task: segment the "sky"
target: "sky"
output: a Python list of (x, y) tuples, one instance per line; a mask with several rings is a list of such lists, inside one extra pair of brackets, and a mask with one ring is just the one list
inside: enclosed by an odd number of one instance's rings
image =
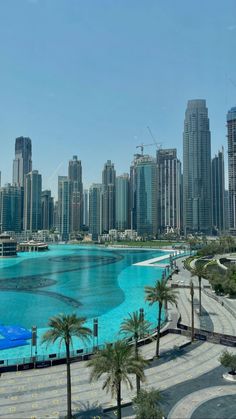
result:
[[(57, 192), (57, 175), (67, 175), (68, 161), (76, 154), (82, 162), (84, 188), (95, 182), (100, 182), (103, 165), (108, 159), (113, 161), (118, 175), (128, 171), (138, 144), (152, 144), (153, 140), (147, 128), (149, 126), (157, 142), (162, 144), (162, 148), (177, 147), (178, 155), (182, 161), (182, 139), (184, 115), (188, 99), (206, 99), (209, 112), (212, 148), (212, 157), (224, 145), (227, 164), (226, 112), (236, 104), (236, 0), (56, 0), (0, 0), (0, 169), (2, 173), (2, 184), (12, 181), (12, 166), (15, 138), (19, 136), (28, 136), (32, 139), (33, 159), (33, 168), (42, 174), (43, 188), (51, 188), (55, 196)], [(155, 146), (146, 146), (144, 152), (155, 156)]]

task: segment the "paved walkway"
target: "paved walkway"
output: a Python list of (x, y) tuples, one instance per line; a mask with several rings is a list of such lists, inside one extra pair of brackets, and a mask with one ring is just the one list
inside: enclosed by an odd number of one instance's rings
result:
[[(66, 369), (65, 364), (51, 368), (40, 370), (32, 370), (16, 373), (6, 373), (2, 375), (0, 382), (0, 417), (21, 419), (36, 418), (57, 418), (65, 414), (66, 400)], [(154, 387), (163, 390), (167, 389), (175, 385), (200, 376), (207, 372), (212, 370), (219, 366), (219, 355), (225, 347), (207, 342), (194, 344), (182, 355), (177, 351), (171, 353), (172, 347), (177, 347), (188, 340), (185, 336), (170, 334), (161, 339), (161, 351), (163, 355), (159, 360), (154, 360), (151, 366), (146, 369), (146, 388)], [(102, 390), (103, 379), (91, 384), (89, 380), (90, 372), (85, 361), (72, 364), (72, 390), (73, 410), (79, 409), (80, 403), (93, 405), (97, 403), (105, 407), (115, 405), (115, 400), (111, 400), (111, 396)], [(224, 308), (209, 297), (202, 295), (203, 306), (207, 312), (214, 330), (236, 335), (236, 322)], [(189, 289), (182, 287), (179, 291), (179, 309), (182, 315), (183, 323), (190, 324), (190, 302)], [(183, 269), (181, 260), (178, 262), (180, 273), (175, 277), (189, 285), (190, 273)], [(148, 359), (152, 358), (155, 352), (155, 342), (141, 348), (143, 355)], [(123, 387), (122, 397), (124, 402), (130, 401), (135, 393)], [(195, 313), (196, 327), (200, 317)], [(169, 314), (174, 316), (176, 312), (172, 309)], [(236, 348), (230, 350), (236, 353)], [(135, 381), (133, 377), (133, 385)]]
[(173, 407), (168, 416), (168, 419), (178, 419), (182, 418), (186, 419), (190, 419), (194, 411), (201, 405), (205, 402), (212, 399), (217, 398), (221, 396), (235, 395), (236, 399), (236, 385), (229, 385), (225, 386), (218, 386), (206, 388), (203, 389), (190, 394), (182, 399)]

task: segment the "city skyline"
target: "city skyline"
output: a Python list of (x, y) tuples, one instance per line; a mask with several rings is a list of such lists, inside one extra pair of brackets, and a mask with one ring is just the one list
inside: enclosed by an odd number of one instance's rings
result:
[[(194, 5), (184, 0), (180, 3), (159, 1), (150, 1), (148, 5), (138, 1), (111, 3), (104, 1), (98, 4), (90, 1), (83, 4), (75, 1), (56, 0), (20, 1), (12, 0), (1, 6), (2, 21), (0, 42), (2, 78), (0, 82), (1, 90), (1, 157), (2, 185), (12, 180), (11, 166), (15, 138), (22, 135), (31, 138), (33, 143), (33, 168), (43, 174), (43, 189), (51, 189), (54, 196), (57, 189), (57, 175), (67, 175), (67, 161), (76, 154), (83, 164), (84, 188), (101, 181), (101, 170), (105, 161), (110, 159), (115, 163), (117, 174), (126, 172), (138, 144), (153, 142), (147, 129), (149, 125), (158, 143), (162, 142), (164, 148), (177, 147), (179, 157), (182, 162), (183, 115), (188, 99), (206, 98), (211, 126), (212, 156), (223, 146), (227, 152), (226, 114), (236, 103), (236, 82), (234, 74), (236, 59), (230, 52), (234, 50), (236, 25), (234, 20), (236, 5), (232, 0), (215, 5), (201, 1)], [(155, 148), (148, 147), (147, 154), (155, 155)]]

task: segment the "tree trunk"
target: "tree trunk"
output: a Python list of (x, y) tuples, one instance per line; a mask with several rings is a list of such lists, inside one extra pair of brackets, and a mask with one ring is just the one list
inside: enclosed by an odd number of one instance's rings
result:
[(159, 357), (159, 353), (160, 339), (160, 335), (161, 319), (162, 303), (159, 303), (158, 318), (157, 333), (156, 350), (156, 357)]
[(121, 419), (121, 384), (119, 381), (117, 391), (117, 418), (120, 419)]
[(198, 277), (199, 283), (199, 316), (201, 316), (202, 312), (201, 297), (201, 278), (202, 280), (201, 276)]
[[(136, 375), (136, 385), (137, 397), (140, 391), (140, 377), (139, 379), (138, 375)], [(135, 356), (137, 360), (138, 357), (138, 340), (136, 337), (135, 342)]]
[(66, 343), (66, 352), (67, 370), (67, 419), (71, 419), (72, 418), (71, 403), (71, 380), (70, 361), (70, 347), (69, 343)]

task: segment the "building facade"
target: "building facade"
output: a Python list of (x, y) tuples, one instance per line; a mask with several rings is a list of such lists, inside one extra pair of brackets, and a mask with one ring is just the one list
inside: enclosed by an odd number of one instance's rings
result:
[(124, 174), (116, 177), (116, 199), (115, 197), (116, 205), (116, 229), (123, 231), (129, 228), (130, 212), (129, 201), (130, 203), (129, 194), (129, 174), (126, 173)]
[(1, 231), (13, 231), (17, 233), (21, 231), (22, 221), (22, 204), (21, 206), (22, 198), (22, 188), (19, 186), (13, 186), (8, 184), (4, 187), (0, 188), (0, 221)]
[(184, 230), (185, 234), (197, 232), (198, 233), (211, 234), (212, 226), (211, 171), (211, 138), (209, 126), (208, 110), (206, 106), (206, 101), (201, 99), (189, 100), (185, 114), (183, 141), (183, 214)]
[(181, 207), (180, 205), (181, 201), (180, 192), (181, 194), (181, 164), (177, 157), (177, 149), (161, 149), (157, 151), (157, 174), (158, 190), (157, 194), (158, 208), (158, 230), (162, 233), (174, 232), (179, 233), (181, 226), (181, 217), (180, 213)]
[(218, 155), (216, 155), (212, 160), (212, 222), (214, 230), (216, 233), (225, 231), (225, 202), (224, 204), (225, 196), (225, 187), (224, 164), (224, 151), (222, 146), (222, 151), (218, 151)]
[(70, 204), (71, 232), (75, 233), (79, 232), (83, 225), (83, 193), (82, 172), (82, 168), (81, 161), (76, 157), (78, 156), (73, 156), (73, 159), (69, 161), (68, 174), (68, 180), (71, 184), (71, 200)]
[(18, 137), (15, 141), (15, 158), (13, 162), (13, 185), (24, 187), (24, 183), (25, 175), (32, 171), (32, 148), (31, 139), (27, 137)]
[(65, 241), (69, 240), (69, 236), (71, 231), (71, 195), (72, 191), (71, 182), (68, 178), (67, 176), (59, 176), (58, 179), (58, 229), (61, 239), (61, 240)]
[(42, 191), (41, 199), (42, 213), (42, 224), (41, 228), (44, 230), (49, 230), (53, 228), (54, 224), (54, 201), (50, 190), (46, 190)]
[(145, 155), (136, 160), (136, 191), (137, 225), (137, 235), (144, 237), (152, 237), (156, 236), (157, 232), (157, 168), (155, 159), (147, 155)]
[(101, 184), (92, 184), (89, 190), (89, 231), (92, 236), (92, 240), (97, 240), (99, 235), (102, 233), (102, 193), (103, 185)]
[(25, 176), (24, 191), (24, 217), (23, 222), (24, 230), (32, 231), (36, 231), (41, 229), (41, 224), (42, 220), (41, 217), (42, 213), (41, 212), (42, 208), (41, 205), (42, 183), (42, 178), (38, 171), (34, 170)]
[(115, 227), (115, 197), (116, 172), (113, 163), (109, 159), (105, 164), (102, 173), (102, 183), (103, 187), (102, 196), (102, 218), (103, 228), (102, 226), (104, 232), (109, 232), (110, 229), (114, 229)]
[(236, 107), (232, 107), (227, 114), (227, 127), (228, 149), (228, 167), (229, 189), (229, 228), (231, 233), (235, 235), (236, 233)]

